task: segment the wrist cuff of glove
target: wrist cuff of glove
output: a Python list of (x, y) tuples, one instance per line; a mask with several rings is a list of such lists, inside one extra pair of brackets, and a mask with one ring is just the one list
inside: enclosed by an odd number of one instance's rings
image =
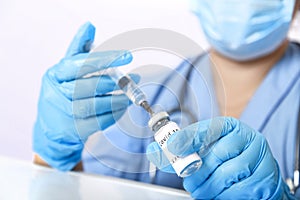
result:
[(61, 171), (70, 171), (75, 168), (75, 167), (81, 160), (81, 156), (82, 150), (78, 151), (72, 153), (72, 155), (68, 155), (64, 157), (60, 156), (59, 158), (57, 155), (55, 157), (51, 156), (48, 155), (47, 152), (41, 151), (34, 149), (34, 153), (35, 151), (48, 165)]
[(33, 151), (39, 155), (46, 163), (52, 167), (62, 171), (67, 171), (71, 170), (81, 161), (81, 157), (82, 151), (84, 147), (84, 142), (68, 143), (65, 142), (60, 140), (54, 141), (50, 140), (39, 128), (37, 125), (34, 130), (33, 137)]

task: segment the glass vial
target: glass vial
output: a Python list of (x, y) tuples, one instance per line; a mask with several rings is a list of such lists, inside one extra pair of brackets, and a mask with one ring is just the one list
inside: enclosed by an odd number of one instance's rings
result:
[(167, 146), (167, 142), (171, 135), (173, 134), (180, 129), (176, 123), (171, 121), (170, 122), (169, 116), (167, 112), (158, 112), (160, 113), (155, 113), (150, 119), (148, 123), (148, 125), (153, 132), (155, 132), (154, 138), (157, 143), (158, 143), (174, 169), (178, 176), (182, 177), (186, 177), (190, 175), (196, 171), (200, 168), (202, 164), (202, 160), (201, 159), (197, 153), (194, 153), (185, 157), (181, 157), (174, 155), (168, 151)]

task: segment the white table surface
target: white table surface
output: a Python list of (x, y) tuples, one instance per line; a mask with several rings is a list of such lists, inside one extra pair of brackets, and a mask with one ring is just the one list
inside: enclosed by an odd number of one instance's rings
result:
[(186, 192), (170, 188), (121, 179), (97, 175), (91, 175), (83, 173), (73, 172), (60, 172), (56, 170), (35, 165), (30, 162), (22, 161), (0, 156), (0, 200), (9, 200), (13, 199), (24, 200), (49, 200), (60, 200), (58, 199), (66, 200), (70, 199), (75, 200), (107, 199), (112, 200), (124, 199), (137, 200), (141, 199), (145, 200), (150, 199), (160, 199), (183, 200), (192, 199)]

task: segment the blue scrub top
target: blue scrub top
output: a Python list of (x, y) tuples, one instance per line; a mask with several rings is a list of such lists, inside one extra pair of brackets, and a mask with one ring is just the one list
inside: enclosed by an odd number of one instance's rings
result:
[[(241, 115), (240, 120), (262, 133), (267, 139), (274, 156), (280, 167), (281, 172), (284, 179), (292, 177), (293, 173), (297, 121), (297, 117), (300, 101), (300, 46), (294, 43), (290, 43), (288, 49), (283, 57), (269, 72), (253, 96)], [(178, 188), (182, 188), (182, 179), (173, 174), (168, 174), (157, 170), (154, 178), (150, 178), (152, 173), (148, 173), (150, 164), (146, 157), (146, 151), (147, 145), (153, 141), (153, 134), (146, 125), (149, 119), (148, 114), (143, 110), (135, 105), (130, 105), (123, 117), (105, 131), (94, 134), (89, 140), (85, 148), (83, 155), (83, 162), (85, 171), (89, 173), (97, 173), (167, 186)], [(178, 123), (180, 127), (184, 127), (193, 122), (206, 119), (220, 115), (216, 99), (210, 68), (211, 64), (208, 53), (197, 57), (193, 68), (189, 63), (185, 62), (174, 70), (167, 70), (163, 73), (159, 73), (160, 77), (149, 77), (141, 80), (140, 85), (147, 95), (151, 104), (158, 110), (166, 110), (170, 115), (172, 120)]]

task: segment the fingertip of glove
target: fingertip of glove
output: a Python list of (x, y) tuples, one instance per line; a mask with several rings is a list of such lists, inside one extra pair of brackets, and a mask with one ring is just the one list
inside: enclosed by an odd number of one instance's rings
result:
[(116, 56), (115, 54), (116, 59), (111, 63), (111, 66), (117, 66), (126, 64), (130, 63), (133, 59), (133, 57), (130, 51), (126, 50), (118, 50), (120, 51), (115, 51)]
[(231, 117), (224, 117), (220, 118), (215, 118), (219, 121), (215, 123), (219, 129), (221, 133), (221, 136), (227, 135), (229, 133), (233, 131), (231, 130), (233, 130), (238, 126), (239, 126), (240, 121), (235, 118)]
[(160, 150), (158, 144), (155, 142), (150, 143), (147, 147), (147, 151), (146, 149), (147, 156), (149, 154), (152, 154)]
[(96, 30), (95, 26), (90, 22), (89, 21), (87, 22), (80, 26), (80, 27), (77, 33), (82, 36), (82, 35), (86, 35), (88, 39), (89, 38), (94, 39), (94, 34)]
[(83, 29), (91, 29), (95, 30), (95, 26), (89, 21), (85, 22), (84, 24), (82, 24), (80, 28)]
[(186, 145), (184, 144), (190, 143), (187, 138), (188, 136), (189, 135), (185, 133), (185, 130), (179, 130), (172, 135), (167, 142), (167, 147), (169, 152), (170, 151), (172, 154), (180, 156), (186, 156), (186, 151), (185, 147)]
[(89, 59), (94, 62), (98, 62), (99, 68), (104, 69), (111, 67), (115, 67), (124, 65), (128, 64), (132, 61), (133, 57), (130, 51), (126, 50), (118, 50), (102, 51), (99, 49), (95, 48), (94, 51), (89, 54)]
[(89, 51), (94, 40), (95, 34), (95, 27), (91, 22), (87, 22), (82, 25), (81, 25), (73, 39), (66, 53), (66, 57), (75, 55), (79, 53), (89, 52), (87, 51)]
[(87, 41), (86, 42), (83, 48), (85, 48), (82, 50), (86, 52), (90, 51), (92, 44), (94, 41), (95, 33), (96, 29), (94, 25), (90, 22), (85, 22), (87, 23), (83, 24), (80, 30), (82, 30), (83, 34), (87, 35), (86, 36)]
[(160, 152), (161, 150), (159, 146), (156, 142), (151, 142), (153, 143), (149, 144), (146, 150), (146, 155), (148, 159), (149, 160), (153, 163), (156, 164), (157, 158), (158, 157), (160, 156)]

